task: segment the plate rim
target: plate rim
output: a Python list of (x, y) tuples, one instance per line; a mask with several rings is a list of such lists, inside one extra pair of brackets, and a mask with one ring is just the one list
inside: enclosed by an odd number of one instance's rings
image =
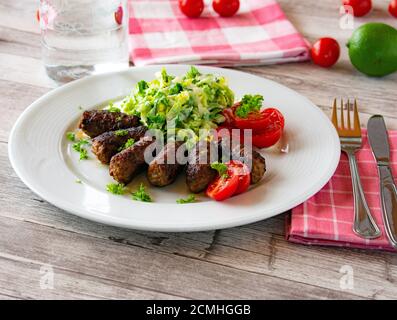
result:
[[(136, 230), (163, 232), (190, 232), (205, 231), (235, 227), (261, 221), (285, 212), (295, 207), (304, 202), (318, 192), (330, 179), (336, 170), (339, 163), (340, 155), (341, 154), (339, 137), (331, 122), (324, 112), (307, 97), (292, 89), (275, 81), (250, 73), (233, 69), (226, 69), (230, 72), (248, 75), (264, 80), (297, 94), (309, 104), (313, 106), (313, 108), (317, 114), (329, 123), (333, 133), (334, 153), (327, 172), (314, 184), (306, 191), (305, 196), (298, 201), (292, 202), (286, 206), (281, 205), (279, 209), (269, 217), (259, 217), (259, 214), (254, 216), (238, 220), (234, 219), (227, 221), (217, 223), (210, 226), (202, 223), (196, 225), (182, 226), (172, 226), (162, 223), (154, 223), (149, 226), (146, 224), (140, 224), (136, 221), (127, 221), (118, 217), (111, 217), (102, 214), (89, 212), (82, 207), (80, 210), (76, 210), (69, 205), (67, 201), (59, 201), (48, 193), (44, 194), (38, 190), (34, 182), (30, 183), (19, 170), (17, 162), (13, 153), (13, 144), (17, 130), (21, 127), (20, 123), (32, 112), (37, 108), (36, 105), (40, 104), (42, 100), (47, 99), (61, 92), (90, 81), (95, 78), (98, 79), (118, 74), (129, 73), (139, 70), (160, 68), (164, 67), (181, 68), (187, 68), (192, 65), (178, 64), (165, 64), (163, 65), (155, 65), (136, 67), (131, 67), (124, 70), (89, 76), (63, 85), (52, 90), (44, 94), (33, 102), (19, 115), (10, 132), (8, 142), (8, 154), (11, 165), (13, 169), (24, 184), (37, 195), (53, 205), (67, 212), (88, 220), (108, 225)], [(211, 66), (194, 65), (195, 67), (217, 70), (224, 69)], [(290, 207), (285, 209), (282, 207)]]

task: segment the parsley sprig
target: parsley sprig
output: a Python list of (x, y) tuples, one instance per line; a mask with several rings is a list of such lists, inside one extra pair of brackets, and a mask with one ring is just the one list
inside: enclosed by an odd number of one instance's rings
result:
[(145, 190), (145, 186), (141, 183), (137, 191), (132, 193), (132, 199), (138, 201), (148, 202), (152, 202), (152, 198), (151, 197)]
[[(72, 145), (73, 150), (74, 150), (80, 154), (80, 160), (84, 160), (88, 159), (88, 153), (86, 148), (85, 147), (90, 144), (88, 140), (86, 139), (82, 139), (80, 140), (79, 140)], [(74, 141), (76, 141), (75, 139)]]
[(196, 198), (194, 194), (191, 194), (185, 199), (182, 198), (175, 201), (179, 204), (183, 204), (196, 202)]
[(74, 132), (67, 132), (66, 135), (67, 139), (72, 142), (74, 142), (76, 140), (76, 136)]
[(218, 162), (214, 162), (211, 164), (211, 168), (217, 170), (220, 177), (221, 176), (223, 178), (228, 178), (229, 176), (227, 172), (228, 170), (228, 168), (226, 164)]
[(118, 136), (122, 136), (120, 137), (125, 136), (128, 134), (128, 130), (124, 129), (120, 129), (120, 130), (115, 131), (115, 135)]
[(128, 139), (125, 143), (125, 144), (118, 148), (118, 152), (120, 152), (132, 146), (135, 142), (136, 141), (132, 138)]
[(106, 190), (111, 193), (117, 195), (123, 195), (125, 192), (125, 188), (124, 184), (120, 183), (110, 183), (106, 185)]
[(261, 108), (263, 100), (263, 96), (261, 95), (244, 95), (241, 101), (241, 102), (240, 106), (236, 109), (235, 113), (238, 117), (243, 118), (247, 118), (250, 113), (253, 112), (258, 112)]
[(115, 106), (114, 106), (113, 102), (109, 102), (109, 108), (108, 106), (107, 110), (112, 113), (119, 112), (121, 112), (120, 108), (119, 108)]

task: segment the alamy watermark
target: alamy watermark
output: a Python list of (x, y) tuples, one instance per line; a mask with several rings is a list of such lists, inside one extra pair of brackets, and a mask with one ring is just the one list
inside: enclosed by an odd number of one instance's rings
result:
[(339, 273), (343, 274), (339, 281), (339, 286), (341, 290), (353, 290), (354, 288), (354, 271), (352, 266), (348, 265), (344, 265), (339, 269)]
[(41, 276), (40, 278), (39, 285), (40, 283), (40, 288), (44, 290), (53, 289), (54, 289), (54, 271), (52, 265), (46, 264), (41, 266), (39, 271)]

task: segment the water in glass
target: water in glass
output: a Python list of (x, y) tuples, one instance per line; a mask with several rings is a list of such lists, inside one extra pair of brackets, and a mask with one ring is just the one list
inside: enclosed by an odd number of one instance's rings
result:
[(123, 69), (128, 67), (128, 23), (127, 0), (41, 0), (39, 12), (42, 40), (43, 59), (47, 74), (56, 81), (65, 82), (80, 78), (87, 75)]

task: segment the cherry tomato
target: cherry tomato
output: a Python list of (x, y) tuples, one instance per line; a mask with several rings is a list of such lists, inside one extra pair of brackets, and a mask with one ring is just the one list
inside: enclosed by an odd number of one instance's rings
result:
[(335, 39), (329, 38), (321, 38), (314, 43), (311, 49), (311, 56), (314, 63), (321, 66), (326, 68), (330, 67), (336, 63), (339, 58), (340, 54), (340, 48), (338, 43)]
[(230, 17), (234, 15), (239, 9), (240, 4), (239, 0), (214, 0), (212, 4), (213, 8), (220, 16), (225, 17)]
[(237, 174), (239, 178), (238, 186), (236, 191), (235, 191), (234, 195), (237, 195), (245, 192), (249, 188), (251, 180), (250, 173), (248, 166), (242, 162), (237, 160), (232, 160), (227, 164), (230, 168), (230, 169), (235, 171), (235, 174)]
[(254, 131), (252, 138), (252, 144), (257, 147), (260, 148), (266, 148), (272, 146), (278, 142), (281, 137), (283, 131), (283, 127), (271, 126), (273, 127), (269, 127), (263, 131), (256, 133)]
[(203, 0), (179, 0), (179, 7), (182, 12), (182, 13), (191, 18), (195, 18), (199, 17), (202, 13), (204, 9), (204, 4)]
[(219, 176), (212, 182), (208, 185), (206, 192), (207, 195), (217, 201), (222, 201), (232, 196), (236, 191), (238, 187), (239, 181), (239, 177), (233, 170), (229, 169), (227, 170), (228, 177), (223, 177)]
[(343, 0), (343, 5), (350, 6), (353, 8), (353, 12), (354, 16), (359, 17), (361, 17), (367, 14), (372, 8), (372, 1), (370, 0)]
[(389, 5), (388, 10), (391, 15), (397, 18), (397, 0), (392, 0)]
[(244, 129), (251, 129), (255, 131), (257, 130), (261, 131), (266, 129), (270, 125), (277, 125), (284, 128), (284, 118), (280, 111), (274, 108), (268, 108), (258, 112), (254, 112), (249, 114), (247, 118), (240, 118), (234, 115), (234, 124), (237, 128)]
[(117, 10), (114, 14), (115, 19), (116, 23), (120, 25), (122, 24), (123, 14), (123, 10), (122, 6), (119, 6)]

